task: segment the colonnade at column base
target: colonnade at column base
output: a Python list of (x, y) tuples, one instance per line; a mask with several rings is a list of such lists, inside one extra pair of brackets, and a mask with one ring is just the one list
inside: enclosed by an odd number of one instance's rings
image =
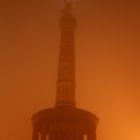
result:
[(83, 139), (90, 140), (96, 140), (96, 129), (98, 122), (98, 118), (93, 114), (89, 112), (79, 109), (65, 106), (61, 106), (61, 107), (54, 108), (43, 110), (34, 114), (32, 118), (33, 126), (33, 131), (32, 140), (85, 140)]

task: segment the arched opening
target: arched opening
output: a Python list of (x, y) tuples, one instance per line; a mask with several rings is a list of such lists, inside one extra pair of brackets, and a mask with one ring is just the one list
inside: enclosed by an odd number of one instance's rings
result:
[(40, 132), (38, 134), (38, 140), (41, 140), (42, 138), (42, 136)]
[(84, 134), (83, 140), (88, 140), (88, 135), (86, 134)]
[(46, 135), (46, 140), (49, 140), (49, 134)]

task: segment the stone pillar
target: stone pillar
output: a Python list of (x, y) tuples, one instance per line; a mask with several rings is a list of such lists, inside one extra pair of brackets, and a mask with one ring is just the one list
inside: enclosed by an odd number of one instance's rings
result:
[(97, 129), (93, 126), (90, 126), (89, 130), (87, 136), (88, 134), (88, 140), (96, 140), (96, 130), (94, 129)]
[(42, 133), (41, 136), (41, 140), (46, 140), (46, 133)]
[(82, 132), (81, 132), (77, 133), (77, 135), (76, 140), (84, 140), (84, 136)]
[(34, 125), (33, 127), (32, 140), (39, 140), (39, 133), (37, 125)]

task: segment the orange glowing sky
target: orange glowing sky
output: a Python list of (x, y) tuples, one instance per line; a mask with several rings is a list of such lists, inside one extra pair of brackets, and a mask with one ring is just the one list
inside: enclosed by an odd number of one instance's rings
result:
[[(109, 0), (77, 0), (75, 3), (74, 10), (78, 23), (76, 39), (76, 60), (77, 68), (76, 73), (77, 89), (77, 103), (78, 107), (88, 110), (94, 113), (101, 119), (97, 131), (97, 140), (140, 140), (140, 15), (140, 3), (134, 0), (133, 1)], [(1, 112), (0, 119), (0, 136), (1, 140), (31, 140), (32, 129), (30, 119), (33, 113), (41, 109), (51, 107), (53, 106), (55, 100), (56, 90), (56, 79), (60, 34), (59, 25), (60, 10), (62, 7), (62, 0), (5, 0), (1, 0), (0, 5), (1, 12), (0, 13), (0, 85), (0, 108)]]

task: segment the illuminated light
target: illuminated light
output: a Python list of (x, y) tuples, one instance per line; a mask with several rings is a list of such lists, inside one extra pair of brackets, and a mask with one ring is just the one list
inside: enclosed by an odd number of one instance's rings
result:
[(88, 140), (88, 137), (86, 133), (84, 136), (84, 139), (82, 140)]

